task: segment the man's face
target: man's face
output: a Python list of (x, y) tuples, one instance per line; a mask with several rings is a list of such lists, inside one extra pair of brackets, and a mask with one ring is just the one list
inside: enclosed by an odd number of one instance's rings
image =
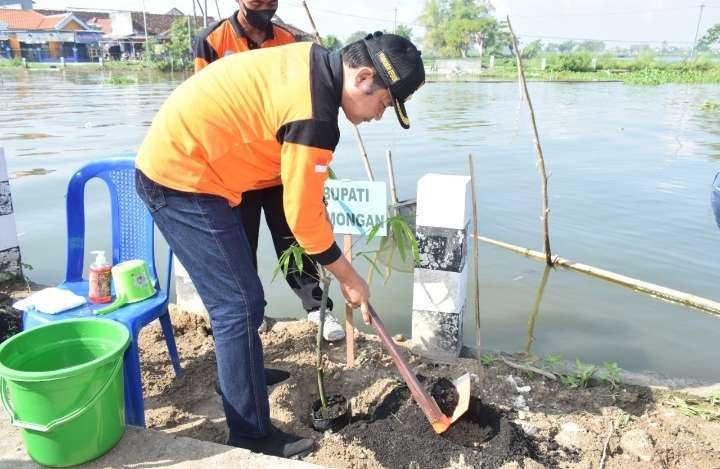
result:
[(378, 88), (373, 84), (374, 70), (363, 66), (352, 79), (350, 83), (346, 83), (341, 106), (345, 114), (349, 121), (356, 125), (373, 120), (380, 120), (388, 107), (392, 106), (392, 101), (389, 90), (384, 88)]
[(263, 10), (278, 9), (278, 0), (237, 0), (238, 4), (245, 7), (248, 10)]

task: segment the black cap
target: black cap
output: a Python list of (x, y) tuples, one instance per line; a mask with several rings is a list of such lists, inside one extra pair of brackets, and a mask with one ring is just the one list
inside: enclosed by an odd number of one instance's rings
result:
[(420, 86), (424, 85), (425, 77), (424, 66), (421, 57), (421, 53), (412, 42), (401, 36), (377, 32), (366, 37), (364, 42), (375, 68), (383, 81), (389, 89), (397, 116), (401, 126), (407, 130), (410, 126), (410, 121), (407, 115), (404, 104)]

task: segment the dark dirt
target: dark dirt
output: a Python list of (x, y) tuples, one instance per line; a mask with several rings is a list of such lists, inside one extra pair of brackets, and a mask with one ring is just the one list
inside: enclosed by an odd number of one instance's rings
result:
[[(407, 352), (404, 340), (399, 344), (415, 374), (431, 379), (452, 378), (471, 372), (473, 401), (468, 413), (441, 437), (435, 434), (376, 337), (356, 332), (356, 363), (354, 368), (346, 368), (344, 343), (326, 344), (323, 360), (328, 394), (341, 394), (350, 400), (354, 417), (349, 425), (334, 433), (312, 431), (311, 406), (317, 395), (315, 364), (315, 327), (307, 321), (271, 322), (271, 329), (262, 335), (266, 366), (291, 372), (289, 379), (269, 389), (272, 422), (286, 431), (316, 439), (316, 449), (302, 459), (331, 468), (451, 468), (500, 467), (504, 469), (555, 467), (574, 469), (597, 467), (607, 441), (606, 469), (635, 468), (643, 469), (700, 467), (720, 468), (720, 425), (697, 416), (686, 416), (668, 403), (667, 396), (646, 388), (624, 384), (615, 389), (602, 380), (593, 381), (588, 389), (573, 389), (534, 373), (527, 373), (504, 364), (503, 359), (538, 367), (543, 365), (537, 358), (523, 354), (495, 354), (494, 363), (483, 365), (476, 360), (461, 359), (453, 365), (436, 364)], [(141, 332), (142, 368), (148, 426), (177, 435), (224, 443), (227, 434), (220, 398), (214, 393), (215, 365), (212, 340), (206, 318), (173, 312), (173, 323), (184, 373), (180, 378), (174, 378), (159, 325), (152, 325)], [(652, 443), (640, 453), (634, 454), (633, 439)]]
[(342, 395), (332, 395), (326, 397), (327, 403), (327, 407), (322, 409), (319, 399), (315, 402), (313, 416), (316, 419), (333, 419), (344, 415), (347, 411), (347, 400)]
[(451, 381), (446, 378), (435, 378), (426, 379), (422, 381), (425, 388), (433, 398), (442, 412), (448, 417), (452, 416), (459, 401), (459, 395), (452, 381)]
[[(424, 467), (450, 467), (462, 454), (464, 464), (474, 467), (497, 468), (509, 461), (522, 461), (527, 458), (538, 460), (536, 443), (511, 421), (509, 414), (491, 405), (485, 405), (478, 399), (473, 399), (469, 411), (441, 436), (435, 434), (421, 410), (413, 400), (406, 386), (399, 383), (371, 414), (359, 415), (354, 423), (342, 433), (342, 438), (372, 450), (378, 463), (385, 467), (391, 467), (398, 461), (416, 462)], [(547, 457), (546, 464), (556, 465), (557, 461)], [(388, 435), (395, 441), (387, 442)]]

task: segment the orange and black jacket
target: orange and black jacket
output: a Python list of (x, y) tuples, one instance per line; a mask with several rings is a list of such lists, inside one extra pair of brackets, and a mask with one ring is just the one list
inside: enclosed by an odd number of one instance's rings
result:
[(321, 264), (326, 265), (336, 260), (341, 254), (324, 211), (323, 190), (332, 156), (339, 139), (338, 118), (343, 78), (343, 68), (340, 54), (306, 42), (257, 50), (233, 55), (213, 63), (178, 86), (160, 108), (139, 150), (136, 165), (147, 177), (162, 185), (179, 191), (219, 195), (233, 205), (239, 204), (244, 192), (268, 186), (267, 182), (279, 178), (284, 187), (283, 201), (287, 222), (299, 244)]
[(248, 37), (237, 18), (237, 11), (229, 17), (211, 25), (200, 33), (196, 41), (194, 54), (195, 58), (194, 62), (195, 72), (199, 71), (215, 60), (234, 53), (243, 52), (260, 48), (265, 48), (288, 44), (295, 42), (295, 37), (291, 32), (273, 23), (268, 24), (265, 41), (258, 44)]

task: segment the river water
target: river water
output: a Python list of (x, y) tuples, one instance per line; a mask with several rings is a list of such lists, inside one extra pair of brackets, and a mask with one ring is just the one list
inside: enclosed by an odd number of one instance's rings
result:
[[(618, 83), (532, 83), (530, 87), (549, 174), (551, 244), (553, 253), (573, 260), (719, 301), (720, 234), (709, 205), (711, 183), (720, 166), (720, 113), (701, 110), (702, 102), (720, 100), (720, 85), (629, 86)], [(544, 269), (543, 264), (491, 246), (480, 244), (482, 343), (484, 349), (514, 351), (530, 348), (535, 355), (559, 354), (567, 359), (598, 363), (615, 361), (624, 369), (718, 382), (720, 375), (720, 319), (569, 271), (551, 271), (536, 315), (533, 310)], [(28, 274), (33, 280), (51, 285), (62, 280), (65, 255), (64, 192), (68, 178), (84, 161), (136, 151), (159, 104), (184, 77), (146, 77), (137, 85), (105, 85), (109, 73), (0, 70), (0, 145), (6, 152), (23, 260), (34, 268)], [(407, 106), (414, 126), (408, 131), (399, 128), (390, 109), (383, 121), (360, 126), (377, 179), (387, 180), (384, 151), (392, 150), (400, 199), (414, 197), (417, 179), (428, 172), (467, 175), (469, 152), (475, 156), (480, 234), (485, 236), (542, 251), (542, 232), (539, 220), (540, 188), (527, 110), (514, 83), (432, 83), (424, 86)], [(373, 303), (393, 333), (410, 334), (412, 274), (395, 273), (387, 283), (372, 281)], [(275, 260), (268, 232), (263, 231), (259, 256), (270, 316), (301, 317), (301, 306), (281, 280), (271, 281)], [(343, 178), (364, 179), (365, 174), (350, 126), (343, 120), (333, 168)], [(99, 184), (89, 188), (88, 224), (91, 228), (87, 250), (109, 247), (104, 193)], [(474, 344), (474, 314), (465, 315), (465, 343)], [(474, 297), (468, 297), (468, 312), (473, 312)]]

